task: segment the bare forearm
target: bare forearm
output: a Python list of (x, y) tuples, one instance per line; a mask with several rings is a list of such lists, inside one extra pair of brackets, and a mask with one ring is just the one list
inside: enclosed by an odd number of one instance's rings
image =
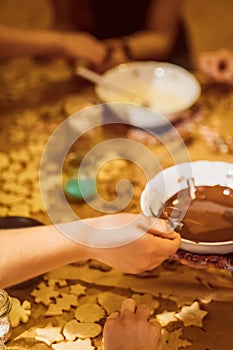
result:
[(1, 250), (0, 263), (1, 267), (0, 278), (0, 287), (5, 287), (22, 281), (71, 262), (86, 259), (88, 258), (88, 249), (78, 244), (67, 238), (54, 227), (56, 226), (44, 226), (40, 227), (37, 227), (22, 229), (0, 230), (0, 244)]
[(147, 30), (149, 31), (144, 31), (138, 32), (131, 36), (127, 37), (127, 42), (131, 53), (133, 58), (137, 60), (144, 59), (162, 59), (166, 58), (169, 54), (173, 46), (174, 38), (167, 38), (166, 35)]
[(11, 29), (11, 28), (0, 27), (0, 43), (1, 47), (0, 54), (0, 58), (5, 58), (18, 56), (49, 55), (56, 55), (59, 51), (59, 35), (55, 32), (49, 31), (31, 31)]
[(28, 57), (32, 56), (51, 57), (53, 58), (58, 56), (70, 62), (74, 62), (80, 59), (94, 67), (98, 67), (104, 59), (106, 54), (106, 48), (104, 44), (88, 33), (82, 32), (76, 32), (46, 31), (25, 31), (7, 28), (0, 26), (0, 58), (20, 57), (24, 56)]
[(152, 227), (147, 234), (140, 214), (123, 214), (109, 215), (66, 223), (59, 225), (59, 230), (54, 226), (44, 226), (20, 229), (0, 230), (0, 264), (1, 268), (0, 277), (0, 288), (7, 287), (59, 267), (63, 265), (82, 260), (91, 259), (96, 259), (127, 273), (137, 273), (154, 268), (176, 252), (180, 244), (180, 236), (175, 233), (171, 233), (167, 234), (167, 222), (164, 220), (155, 220)]
[(171, 51), (175, 42), (179, 26), (180, 18), (181, 0), (151, 0), (150, 5), (145, 23), (144, 29), (128, 37), (127, 39), (134, 59), (165, 59)]

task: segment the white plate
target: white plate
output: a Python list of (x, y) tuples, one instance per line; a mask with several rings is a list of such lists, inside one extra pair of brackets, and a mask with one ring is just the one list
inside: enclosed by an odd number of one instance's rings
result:
[[(163, 170), (148, 182), (141, 196), (140, 202), (142, 211), (145, 215), (150, 216), (150, 206), (153, 202), (153, 212), (159, 211), (161, 203), (165, 203), (170, 197), (179, 191), (187, 187), (186, 179), (192, 177), (194, 178), (196, 186), (202, 186), (207, 185), (211, 186), (218, 185), (224, 185), (233, 188), (233, 164), (225, 162), (201, 161), (181, 163)], [(185, 239), (182, 238), (181, 248), (188, 251), (205, 254), (212, 253), (226, 254), (232, 252), (233, 252), (233, 241), (217, 242), (197, 242)]]
[(96, 86), (96, 93), (103, 102), (123, 102), (136, 103), (138, 98), (146, 102), (147, 107), (164, 115), (170, 120), (173, 119), (173, 115), (190, 107), (199, 98), (201, 91), (200, 85), (196, 79), (191, 73), (180, 66), (164, 62), (157, 62), (153, 61), (139, 62), (136, 61), (120, 65), (104, 73), (103, 77), (106, 82), (114, 86), (123, 88), (125, 91), (129, 91), (129, 95), (117, 89), (106, 88), (107, 85), (101, 84)]

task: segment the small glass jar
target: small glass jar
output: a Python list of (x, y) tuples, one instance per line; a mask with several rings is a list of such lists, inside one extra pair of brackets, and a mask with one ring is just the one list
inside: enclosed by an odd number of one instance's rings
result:
[[(6, 343), (9, 338), (11, 334), (11, 326), (9, 318), (9, 313), (11, 309), (12, 305), (10, 296), (8, 294), (5, 290), (1, 289), (0, 290), (0, 340), (4, 343)], [(1, 350), (1, 346), (0, 348)]]

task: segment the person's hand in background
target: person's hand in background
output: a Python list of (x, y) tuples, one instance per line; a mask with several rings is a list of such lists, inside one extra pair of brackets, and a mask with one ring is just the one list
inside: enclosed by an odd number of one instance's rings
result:
[(0, 55), (0, 59), (3, 59), (15, 57), (39, 57), (44, 59), (61, 57), (72, 63), (76, 63), (81, 62), (95, 69), (102, 65), (107, 55), (108, 49), (105, 43), (97, 39), (93, 36), (84, 32), (66, 32), (50, 30), (19, 30), (2, 26), (0, 26), (0, 44), (1, 48)]
[(157, 321), (149, 322), (149, 309), (147, 305), (141, 304), (136, 307), (136, 302), (132, 299), (127, 299), (123, 301), (120, 312), (113, 312), (108, 318), (105, 324), (103, 332), (103, 340), (104, 350), (162, 350), (161, 331), (161, 326)]
[(113, 38), (115, 39), (110, 39), (104, 40), (105, 43), (108, 48), (108, 57), (106, 57), (105, 61), (99, 66), (100, 68), (100, 72), (103, 72), (114, 67), (120, 65), (118, 64), (126, 63), (132, 60), (132, 58), (129, 47), (128, 48), (127, 42), (120, 38)]
[(58, 39), (58, 52), (60, 56), (65, 58), (71, 62), (76, 63), (80, 61), (84, 64), (93, 68), (97, 70), (102, 66), (105, 60), (108, 51), (107, 47), (104, 42), (97, 39), (93, 36), (87, 33), (83, 32), (65, 32), (57, 34), (61, 36)]
[(225, 49), (219, 49), (221, 50), (214, 51), (210, 51), (204, 52), (200, 55), (199, 60), (199, 66), (201, 71), (213, 79), (218, 82), (224, 83), (228, 83), (233, 84), (233, 52), (229, 50)]

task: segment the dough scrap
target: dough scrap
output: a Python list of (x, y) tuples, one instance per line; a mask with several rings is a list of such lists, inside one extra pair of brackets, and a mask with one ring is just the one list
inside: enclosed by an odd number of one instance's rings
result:
[(60, 288), (61, 287), (67, 286), (67, 281), (64, 279), (48, 279), (47, 282), (48, 286), (56, 287), (57, 284)]
[(71, 285), (69, 289), (69, 293), (72, 294), (76, 295), (78, 297), (82, 295), (86, 295), (86, 290), (88, 289), (84, 286), (80, 284), (74, 284), (76, 285)]
[(187, 339), (183, 339), (179, 337), (182, 335), (182, 328), (176, 329), (176, 330), (172, 332), (168, 332), (164, 327), (162, 330), (162, 337), (163, 349), (170, 350), (179, 350), (181, 347), (182, 349), (193, 345)]
[(110, 292), (103, 292), (98, 294), (98, 302), (106, 311), (109, 314), (116, 311), (119, 311), (121, 307), (122, 302), (126, 299), (126, 297)]
[(154, 297), (150, 294), (144, 293), (146, 294), (140, 295), (142, 294), (133, 294), (132, 297), (136, 302), (138, 306), (140, 304), (145, 304), (150, 308), (151, 312), (152, 315), (154, 311), (154, 310), (158, 309), (159, 305), (159, 301), (153, 298)]

